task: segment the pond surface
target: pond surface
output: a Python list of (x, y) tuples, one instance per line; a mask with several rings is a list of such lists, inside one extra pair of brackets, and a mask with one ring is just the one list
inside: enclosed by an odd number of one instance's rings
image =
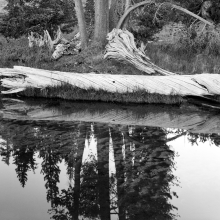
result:
[(220, 158), (219, 113), (213, 112), (199, 111), (195, 108), (187, 109), (177, 107), (147, 106), (131, 106), (110, 104), (78, 103), (7, 99), (3, 99), (1, 108), (0, 135), (0, 220), (47, 220), (51, 219), (60, 220), (75, 219), (128, 220), (163, 220), (172, 219), (195, 220), (218, 220), (220, 215)]

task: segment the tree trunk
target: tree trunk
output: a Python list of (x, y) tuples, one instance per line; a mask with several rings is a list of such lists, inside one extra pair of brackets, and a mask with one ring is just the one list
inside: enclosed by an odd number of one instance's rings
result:
[(118, 204), (119, 220), (125, 220), (126, 218), (126, 209), (124, 205), (124, 201), (125, 191), (124, 187), (125, 177), (125, 171), (123, 155), (122, 150), (123, 144), (123, 136), (120, 130), (118, 130), (116, 126), (112, 126), (111, 132), (114, 150), (114, 154), (116, 167), (116, 171), (117, 187)]
[(100, 46), (104, 46), (106, 44), (107, 40), (106, 41), (107, 34), (109, 31), (109, 0), (96, 0), (95, 3), (95, 25), (94, 38), (94, 42), (98, 43)]
[(80, 183), (81, 176), (80, 174), (82, 163), (83, 154), (85, 145), (86, 131), (86, 126), (79, 126), (79, 135), (78, 139), (76, 143), (77, 149), (77, 154), (75, 160), (75, 172), (74, 179), (75, 177), (74, 194), (74, 205), (73, 210), (70, 211), (73, 213), (73, 220), (78, 220), (79, 218), (79, 211), (80, 201), (80, 197), (81, 181)]
[(116, 26), (118, 22), (118, 20), (115, 15), (116, 1), (117, 0), (111, 0), (111, 2), (109, 12), (109, 32), (111, 32)]
[(80, 35), (81, 41), (81, 48), (83, 49), (87, 47), (88, 39), (86, 29), (86, 25), (84, 13), (83, 9), (82, 0), (75, 0), (75, 8), (77, 16), (78, 23)]
[[(125, 12), (126, 14), (126, 11), (130, 8), (131, 4), (131, 0), (125, 0), (124, 14)], [(127, 29), (128, 23), (128, 22), (130, 15), (125, 19), (124, 24), (124, 28)]]
[(125, 11), (129, 10), (128, 9), (131, 5), (131, 0), (125, 0)]

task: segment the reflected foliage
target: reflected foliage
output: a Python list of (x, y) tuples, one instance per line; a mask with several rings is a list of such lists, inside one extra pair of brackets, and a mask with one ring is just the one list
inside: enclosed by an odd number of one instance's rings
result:
[[(41, 168), (41, 172), (44, 177), (47, 193), (46, 197), (47, 201), (51, 203), (51, 208), (49, 211), (51, 218), (57, 220), (86, 218), (91, 219), (110, 219), (112, 214), (117, 214), (120, 220), (146, 219), (153, 220), (164, 220), (175, 219), (176, 215), (172, 214), (176, 208), (171, 203), (172, 196), (177, 194), (170, 191), (170, 185), (176, 183), (176, 177), (171, 173), (174, 166), (174, 153), (169, 147), (167, 143), (167, 135), (164, 129), (148, 127), (114, 125), (70, 122), (41, 122), (2, 120), (0, 134), (5, 142), (0, 151), (2, 158), (9, 164), (11, 154), (16, 168), (16, 172), (21, 185), (24, 187), (28, 179), (27, 173), (31, 170), (35, 170), (37, 166), (35, 157), (37, 156), (42, 159)], [(60, 172), (59, 163), (64, 162), (66, 166), (66, 172), (69, 178), (69, 183), (66, 189), (59, 189), (58, 185)], [(96, 148), (96, 154), (88, 153), (86, 160), (82, 160), (86, 152), (85, 141), (91, 148), (92, 144), (91, 139), (95, 140), (93, 144)], [(112, 170), (109, 174), (109, 166)]]
[(12, 162), (16, 165), (16, 169), (15, 170), (17, 174), (18, 179), (22, 186), (23, 187), (24, 187), (28, 179), (27, 172), (31, 170), (35, 170), (37, 165), (36, 164), (35, 158), (34, 155), (35, 153), (33, 149), (30, 149), (22, 147), (22, 148), (17, 149), (13, 154), (14, 162)]
[(46, 183), (45, 186), (47, 190), (47, 200), (48, 202), (51, 201), (53, 205), (54, 198), (55, 199), (59, 193), (59, 189), (57, 186), (58, 181), (59, 183), (59, 178), (60, 170), (58, 164), (59, 163), (61, 162), (61, 158), (59, 157), (59, 153), (57, 153), (56, 149), (55, 151), (49, 147), (46, 151), (40, 152), (40, 157), (43, 158), (43, 161), (41, 165), (42, 169), (41, 171), (44, 176), (44, 179)]
[(130, 219), (174, 219), (175, 216), (170, 213), (175, 207), (169, 203), (169, 199), (172, 199), (172, 194), (170, 191), (170, 184), (175, 182), (175, 178), (172, 173), (174, 152), (170, 150), (166, 143), (166, 135), (163, 129), (144, 127), (139, 127), (135, 128), (132, 128), (130, 134), (127, 132), (123, 132), (125, 141), (130, 140), (128, 147), (133, 149), (126, 152), (124, 165), (119, 166), (120, 162), (117, 163), (119, 168), (118, 172), (121, 172), (120, 168), (124, 168), (125, 180), (120, 187), (124, 187), (124, 192), (118, 202), (126, 207), (127, 214)]
[(203, 143), (207, 141), (209, 141), (216, 146), (220, 147), (220, 135), (218, 134), (212, 133), (214, 134), (200, 134), (188, 133), (188, 137), (187, 135), (189, 141), (190, 141), (192, 145), (196, 144), (197, 145), (201, 142)]
[(80, 215), (81, 215), (90, 219), (95, 219), (99, 214), (98, 195), (98, 188), (97, 190), (98, 184), (97, 161), (94, 156), (90, 155), (89, 162), (86, 162), (82, 167), (81, 183), (80, 198), (80, 205), (79, 209)]

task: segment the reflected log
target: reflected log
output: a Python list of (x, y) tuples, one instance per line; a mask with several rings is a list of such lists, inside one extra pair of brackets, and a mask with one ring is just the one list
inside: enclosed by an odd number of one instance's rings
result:
[(173, 128), (184, 129), (196, 133), (220, 133), (220, 119), (218, 114), (206, 111), (198, 111), (198, 109), (191, 109), (175, 107), (169, 107), (146, 105), (143, 108), (143, 105), (130, 106), (126, 105), (107, 104), (99, 103), (95, 104), (87, 103), (69, 103), (61, 102), (58, 107), (54, 107), (42, 101), (40, 103), (32, 102), (28, 103), (20, 100), (10, 99), (3, 99), (3, 108), (1, 111), (3, 120), (14, 119), (19, 120), (42, 121), (75, 121), (94, 122), (110, 124), (132, 125), (147, 126), (169, 128)]

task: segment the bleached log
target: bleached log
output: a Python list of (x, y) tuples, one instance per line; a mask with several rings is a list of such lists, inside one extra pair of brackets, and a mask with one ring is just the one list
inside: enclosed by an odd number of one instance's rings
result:
[(24, 101), (8, 99), (3, 99), (2, 119), (11, 119), (35, 121), (66, 121), (73, 122), (80, 121), (113, 124), (146, 126), (168, 128), (183, 129), (193, 133), (205, 133), (209, 134), (214, 133), (220, 133), (220, 119), (218, 115), (202, 111), (182, 109), (175, 107), (169, 107), (165, 108), (162, 106), (157, 106), (155, 112), (155, 106), (148, 105), (143, 108), (143, 106), (128, 106), (124, 109), (117, 105), (111, 104), (104, 104), (102, 103), (94, 105), (83, 103), (76, 103), (68, 106), (68, 110), (64, 108), (48, 106), (46, 102), (37, 104), (32, 102), (30, 106)]
[(14, 69), (0, 68), (0, 76), (2, 77), (1, 82), (3, 87), (10, 89), (9, 91), (1, 91), (5, 94), (9, 93), (17, 93), (19, 89), (24, 91), (27, 87), (38, 88), (44, 88), (48, 86), (53, 86), (60, 85), (63, 83), (68, 83), (76, 87), (84, 89), (88, 89), (92, 88), (96, 90), (104, 90), (110, 92), (115, 92), (122, 93), (133, 92), (139, 90), (144, 90), (150, 93), (155, 93), (167, 95), (176, 94), (184, 96), (189, 95), (199, 96), (208, 95), (220, 95), (220, 74), (209, 74), (187, 75), (156, 76), (136, 75), (119, 75), (105, 74), (85, 73), (87, 74), (65, 72), (53, 71), (32, 68), (17, 66), (15, 66)]
[(141, 48), (138, 49), (136, 46), (133, 34), (126, 30), (117, 29), (113, 29), (108, 35), (107, 37), (108, 43), (106, 47), (106, 49), (104, 57), (106, 59), (113, 59), (122, 61), (127, 62), (133, 65), (138, 69), (148, 74), (161, 73), (159, 74), (166, 75), (175, 75), (175, 73), (168, 71), (165, 70), (155, 65), (145, 53), (143, 49)]

